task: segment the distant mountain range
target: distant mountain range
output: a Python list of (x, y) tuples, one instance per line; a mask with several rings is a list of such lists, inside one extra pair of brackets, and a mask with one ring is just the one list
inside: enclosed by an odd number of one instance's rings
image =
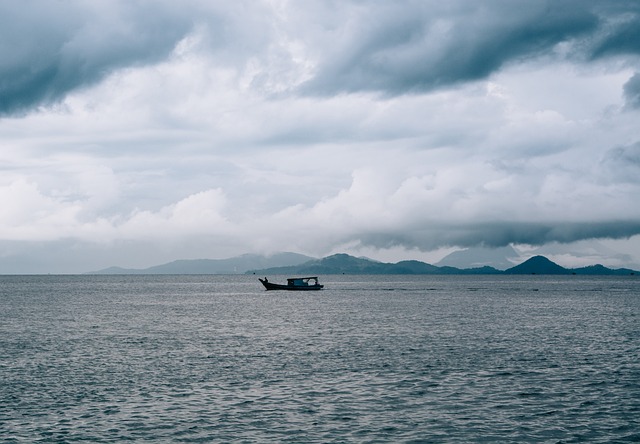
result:
[(248, 254), (226, 259), (213, 259), (179, 260), (164, 264), (142, 269), (133, 269), (117, 267), (112, 267), (105, 269), (88, 273), (86, 274), (243, 274), (251, 269), (270, 267), (290, 266), (294, 266), (308, 262), (315, 258), (295, 253), (284, 252), (269, 256), (254, 255)]
[(538, 255), (544, 256), (552, 260), (563, 258), (581, 266), (602, 263), (610, 263), (627, 264), (617, 266), (637, 269), (640, 264), (634, 263), (634, 258), (627, 254), (620, 253), (595, 240), (573, 242), (569, 245), (553, 243), (523, 250), (510, 245), (504, 247), (492, 248), (481, 246), (462, 249), (451, 252), (433, 265), (440, 266), (450, 266), (463, 269), (490, 266), (501, 270), (505, 270), (519, 264), (530, 257)]
[(292, 275), (361, 274), (416, 274), (439, 275), (483, 275), (492, 274), (519, 275), (532, 274), (555, 275), (640, 275), (640, 272), (625, 268), (613, 269), (600, 265), (596, 265), (578, 268), (565, 268), (542, 256), (535, 256), (520, 264), (502, 271), (490, 266), (483, 266), (472, 268), (458, 268), (450, 266), (437, 266), (413, 260), (390, 263), (384, 263), (365, 258), (359, 258), (345, 254), (336, 254), (321, 259), (317, 259), (294, 253), (281, 253), (272, 256), (244, 255), (228, 259), (212, 260), (208, 259), (192, 260), (181, 260), (144, 269), (129, 269), (113, 267), (87, 274), (250, 274), (271, 275), (275, 274)]
[(449, 266), (437, 266), (418, 261), (403, 261), (396, 263), (383, 263), (364, 258), (358, 258), (345, 254), (337, 254), (321, 259), (314, 260), (295, 266), (277, 267), (251, 271), (247, 273), (264, 274), (306, 275), (337, 274), (431, 274), (464, 275), (498, 274), (515, 275), (532, 274), (573, 275), (634, 275), (640, 273), (634, 270), (624, 268), (618, 269), (612, 269), (599, 265), (571, 269), (562, 267), (543, 256), (534, 256), (521, 264), (507, 269), (503, 271), (489, 266), (463, 269)]

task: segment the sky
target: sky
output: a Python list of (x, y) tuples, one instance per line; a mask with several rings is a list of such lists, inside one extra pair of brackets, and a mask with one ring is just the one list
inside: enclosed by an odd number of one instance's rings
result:
[(388, 261), (415, 259), (433, 262), (453, 251), (467, 248), (515, 246), (521, 252), (547, 252), (566, 266), (588, 262), (640, 268), (640, 2), (633, 0), (488, 0), (484, 1), (376, 0), (235, 0), (156, 0), (27, 0), (0, 4), (0, 273), (80, 273), (113, 266), (143, 268), (179, 259), (222, 258), (289, 251), (320, 257), (341, 252)]

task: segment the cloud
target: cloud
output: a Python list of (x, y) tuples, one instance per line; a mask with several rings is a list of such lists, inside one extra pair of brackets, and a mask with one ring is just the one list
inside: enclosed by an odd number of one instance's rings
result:
[(23, 115), (34, 109), (59, 103), (70, 93), (95, 85), (121, 70), (153, 65), (165, 60), (176, 51), (180, 52), (192, 46), (214, 56), (221, 66), (241, 66), (253, 55), (262, 51), (270, 28), (267, 21), (255, 19), (264, 17), (262, 4), (252, 2), (234, 2), (233, 6), (222, 2), (204, 2), (188, 0), (179, 4), (169, 1), (95, 1), (89, 3), (77, 0), (59, 1), (46, 0), (17, 3), (0, 2), (0, 101), (0, 116)]
[(187, 197), (176, 203), (162, 208), (158, 212), (146, 211), (136, 211), (126, 220), (122, 222), (116, 222), (112, 228), (114, 238), (139, 239), (162, 239), (174, 241), (187, 237), (194, 238), (201, 236), (219, 236), (231, 234), (235, 231), (226, 219), (221, 213), (225, 205), (225, 197), (220, 189), (203, 191)]
[(377, 91), (389, 94), (418, 93), (466, 81), (485, 78), (507, 63), (552, 52), (556, 45), (572, 41), (594, 31), (600, 22), (598, 16), (582, 2), (540, 2), (516, 3), (505, 1), (479, 2), (409, 2), (402, 9), (393, 4), (380, 3), (368, 4), (346, 3), (350, 19), (327, 35), (327, 40), (333, 40), (336, 44), (327, 46), (328, 50), (322, 53), (315, 76), (302, 86), (304, 91), (313, 94), (334, 94), (340, 92)]
[[(607, 246), (611, 241), (604, 240), (602, 241), (580, 241), (567, 244), (554, 243), (535, 248), (528, 247), (522, 249), (525, 257), (530, 257), (534, 255), (543, 255), (555, 262), (571, 268), (589, 266), (596, 264), (602, 264), (611, 268), (630, 267), (637, 270), (640, 266), (640, 263), (633, 263), (633, 256), (628, 254), (622, 253)], [(632, 247), (635, 243), (627, 238), (622, 241), (628, 247)]]
[(624, 94), (626, 106), (633, 109), (640, 109), (640, 73), (636, 72), (628, 81), (624, 86)]
[(0, 194), (5, 201), (0, 213), (0, 240), (15, 259), (70, 249), (79, 253), (78, 266), (103, 258), (113, 265), (120, 250), (129, 266), (150, 266), (163, 259), (230, 256), (247, 252), (269, 253), (286, 249), (319, 256), (342, 247), (426, 252), (429, 248), (570, 241), (595, 237), (623, 239), (636, 233), (638, 182), (638, 75), (640, 64), (633, 34), (639, 8), (635, 2), (613, 1), (509, 1), (291, 2), (283, 1), (87, 2), (71, 1), (42, 1), (26, 7), (0, 2), (0, 156)]
[(60, 229), (68, 234), (69, 224), (73, 222), (80, 210), (80, 206), (74, 203), (60, 202), (55, 199), (41, 194), (36, 184), (20, 179), (0, 188), (0, 199), (4, 202), (0, 209), (0, 225), (2, 232), (2, 238), (12, 240), (16, 239), (45, 240), (61, 236)]
[[(608, 188), (584, 188), (583, 184), (564, 184), (547, 186), (514, 176), (498, 179), (503, 173), (486, 166), (479, 167), (468, 164), (463, 168), (454, 169), (430, 176), (406, 178), (399, 183), (395, 176), (371, 170), (356, 171), (351, 186), (311, 207), (300, 205), (292, 206), (262, 220), (260, 227), (254, 227), (254, 233), (270, 234), (271, 248), (277, 248), (276, 244), (286, 242), (306, 251), (322, 251), (323, 245), (329, 250), (335, 246), (348, 244), (385, 249), (401, 246), (407, 249), (418, 248), (424, 251), (453, 246), (464, 247), (482, 246), (499, 247), (514, 244), (542, 245), (551, 242), (570, 243), (578, 240), (602, 238), (621, 239), (640, 234), (640, 214), (638, 209), (628, 208), (629, 197), (622, 193), (618, 196), (611, 196)], [(612, 200), (598, 208), (588, 204), (592, 201), (602, 202), (607, 198)], [(610, 218), (609, 214), (617, 214), (621, 219)], [(323, 236), (309, 235), (322, 230)], [(530, 183), (537, 184), (536, 188), (528, 188)], [(559, 180), (550, 176), (549, 181)], [(285, 226), (286, 230), (275, 228)]]
[(602, 24), (600, 34), (595, 40), (594, 46), (591, 50), (591, 57), (596, 58), (619, 55), (631, 54), (640, 55), (640, 6), (637, 2), (619, 1), (613, 1), (611, 2), (594, 2), (595, 9), (602, 13)]
[(383, 233), (375, 233), (364, 239), (365, 243), (383, 247), (394, 245), (413, 246), (418, 245), (426, 251), (445, 246), (474, 247), (480, 246), (487, 247), (502, 247), (514, 244), (524, 244), (538, 246), (553, 242), (568, 243), (588, 239), (618, 239), (629, 238), (640, 233), (640, 222), (636, 221), (576, 222), (528, 222), (494, 221), (494, 222), (466, 224), (458, 222), (447, 224), (439, 224), (427, 225), (423, 229), (417, 228), (402, 235), (394, 234), (390, 236)]
[(625, 146), (619, 146), (611, 149), (606, 152), (602, 161), (604, 167), (607, 174), (606, 178), (615, 178), (616, 182), (636, 185), (640, 183), (640, 141), (634, 144)]
[(0, 114), (8, 115), (25, 112), (35, 107), (54, 103), (62, 99), (73, 90), (95, 84), (116, 69), (156, 62), (167, 56), (182, 37), (190, 30), (191, 22), (168, 2), (95, 2), (69, 1), (63, 2), (43, 1), (18, 3), (4, 2), (0, 3), (0, 54), (3, 58), (0, 62)]
[(599, 58), (639, 52), (640, 8), (629, 2), (549, 1), (518, 3), (502, 0), (478, 3), (422, 1), (407, 0), (401, 3), (347, 1), (331, 5), (321, 1), (296, 4), (265, 2), (203, 2), (192, 0), (176, 4), (168, 1), (152, 2), (99, 1), (89, 3), (72, 0), (64, 2), (39, 1), (33, 7), (7, 2), (0, 3), (0, 115), (20, 115), (42, 106), (58, 103), (70, 93), (97, 84), (117, 71), (159, 63), (177, 52), (195, 49), (213, 57), (218, 67), (235, 71), (240, 86), (270, 94), (286, 93), (328, 95), (344, 92), (380, 92), (387, 95), (418, 93), (487, 77), (506, 65), (540, 57)]
[[(219, 188), (198, 192), (154, 211), (136, 209), (128, 215), (117, 214), (109, 217), (105, 214), (103, 206), (112, 202), (112, 191), (106, 194), (100, 189), (101, 177), (94, 176), (93, 181), (83, 190), (68, 191), (58, 190), (41, 191), (37, 183), (17, 179), (0, 188), (0, 197), (4, 203), (0, 209), (0, 228), (3, 240), (16, 241), (55, 241), (72, 238), (90, 242), (107, 243), (123, 239), (148, 239), (177, 241), (185, 237), (212, 236), (222, 236), (235, 232), (223, 214), (227, 199)], [(79, 173), (70, 182), (76, 185), (85, 180), (84, 174)]]

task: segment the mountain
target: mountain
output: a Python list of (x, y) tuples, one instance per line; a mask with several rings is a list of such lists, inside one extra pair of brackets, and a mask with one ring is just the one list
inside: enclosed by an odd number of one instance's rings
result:
[(484, 247), (470, 248), (452, 252), (439, 261), (435, 265), (441, 267), (446, 266), (463, 269), (476, 268), (487, 266), (501, 270), (504, 270), (513, 266), (518, 261), (520, 254), (511, 246), (497, 248), (488, 248)]
[(261, 274), (388, 274), (389, 264), (378, 262), (363, 258), (358, 258), (345, 254), (337, 254), (321, 259), (312, 260), (297, 266), (275, 267), (259, 270), (253, 270), (250, 272)]
[(86, 274), (242, 274), (251, 269), (266, 267), (295, 266), (305, 263), (314, 258), (296, 253), (279, 253), (271, 256), (252, 255), (248, 254), (236, 257), (225, 259), (213, 259), (179, 260), (164, 264), (142, 269), (130, 269), (118, 267), (111, 267), (101, 270), (88, 273)]
[(296, 266), (276, 267), (251, 270), (246, 273), (266, 275), (273, 274), (288, 275), (292, 276), (332, 274), (351, 274), (355, 275), (368, 274), (401, 274), (460, 275), (513, 274), (572, 275), (627, 275), (640, 274), (634, 270), (624, 269), (613, 270), (601, 265), (574, 269), (567, 269), (555, 263), (543, 256), (534, 256), (521, 264), (503, 271), (487, 266), (463, 269), (447, 266), (440, 267), (417, 261), (402, 261), (394, 264), (378, 262), (365, 258), (358, 258), (345, 254), (337, 254), (321, 259), (312, 260)]
[(634, 270), (629, 269), (625, 268), (615, 269), (610, 269), (600, 264), (590, 266), (573, 269), (572, 272), (581, 275), (616, 275), (616, 276), (640, 274), (640, 273)]
[(322, 259), (313, 260), (298, 266), (277, 267), (259, 270), (252, 270), (248, 273), (260, 274), (310, 275), (331, 274), (455, 274), (494, 274), (501, 272), (490, 267), (463, 270), (452, 267), (439, 267), (414, 260), (395, 263), (384, 263), (364, 258), (358, 258), (345, 254), (336, 254)]
[(543, 256), (538, 255), (531, 258), (519, 265), (504, 271), (505, 274), (537, 274), (558, 275), (562, 274), (585, 275), (606, 275), (613, 276), (634, 275), (639, 273), (634, 270), (624, 268), (618, 269), (611, 269), (599, 264), (585, 267), (570, 269), (565, 268), (555, 263)]
[(504, 271), (508, 274), (571, 274), (571, 271), (555, 263), (543, 256), (535, 256), (520, 264)]
[(218, 259), (180, 260), (143, 269), (131, 269), (112, 267), (86, 274), (252, 274), (271, 275), (276, 274), (293, 276), (310, 275), (342, 274), (361, 275), (366, 274), (449, 275), (526, 274), (559, 275), (632, 275), (640, 273), (629, 269), (610, 269), (602, 265), (596, 265), (568, 270), (543, 256), (535, 256), (520, 264), (504, 271), (488, 266), (469, 268), (460, 268), (449, 266), (437, 266), (414, 260), (401, 261), (397, 263), (385, 263), (365, 258), (359, 258), (345, 254), (337, 254), (320, 259), (294, 253), (280, 253), (268, 257), (257, 255), (244, 255), (227, 259)]

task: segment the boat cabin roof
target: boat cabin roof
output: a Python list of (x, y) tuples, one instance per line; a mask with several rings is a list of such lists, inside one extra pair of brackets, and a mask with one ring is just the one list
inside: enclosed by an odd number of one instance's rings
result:
[(317, 284), (318, 280), (318, 277), (312, 276), (314, 277), (306, 277), (288, 278), (287, 280), (289, 284), (291, 284), (303, 282), (307, 282), (310, 280), (315, 280)]

